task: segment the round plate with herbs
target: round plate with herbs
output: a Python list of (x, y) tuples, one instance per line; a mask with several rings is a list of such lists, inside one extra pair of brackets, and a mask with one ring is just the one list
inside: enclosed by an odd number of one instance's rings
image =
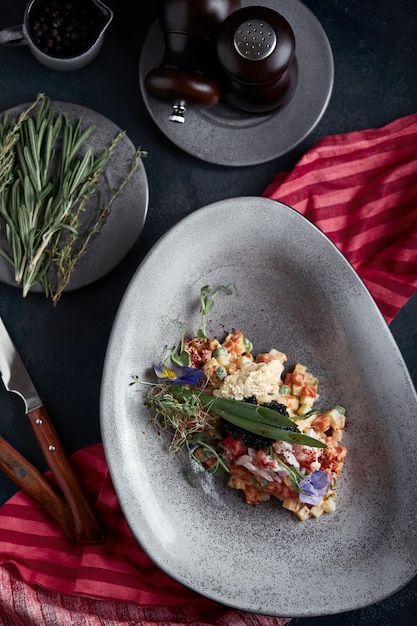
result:
[[(164, 235), (141, 264), (128, 287), (115, 320), (105, 361), (101, 395), (101, 427), (106, 457), (121, 506), (131, 530), (153, 561), (173, 578), (198, 593), (236, 609), (276, 616), (300, 617), (342, 613), (381, 601), (404, 587), (417, 574), (416, 477), (413, 471), (417, 441), (417, 398), (408, 371), (388, 327), (361, 279), (331, 241), (304, 217), (287, 206), (265, 198), (245, 197), (216, 202), (189, 215)], [(342, 440), (348, 451), (337, 487), (336, 511), (301, 521), (275, 499), (248, 506), (239, 491), (227, 487), (227, 476), (215, 476), (205, 471), (186, 454), (168, 451), (169, 438), (154, 428), (152, 411), (143, 403), (148, 382), (156, 382), (154, 367), (160, 362), (165, 349), (178, 343), (180, 323), (184, 323), (193, 337), (200, 324), (200, 288), (234, 284), (235, 290), (229, 295), (219, 294), (206, 320), (208, 335), (222, 337), (230, 330), (239, 329), (252, 343), (255, 354), (274, 348), (287, 354), (288, 366), (303, 362), (319, 381), (319, 404), (324, 407), (338, 404), (346, 408), (347, 426)], [(133, 376), (143, 382), (131, 385)]]
[[(85, 286), (102, 277), (116, 266), (131, 249), (143, 229), (148, 207), (148, 184), (141, 151), (136, 149), (125, 133), (112, 122), (97, 112), (74, 103), (51, 101), (41, 93), (33, 103), (17, 106), (1, 115), (0, 138), (3, 146), (9, 132), (15, 132), (14, 155), (14, 166), (8, 183), (0, 179), (0, 280), (11, 285), (20, 286), (24, 293), (29, 291), (40, 292), (48, 289), (58, 300), (63, 289), (71, 290)], [(10, 190), (17, 179), (26, 179), (15, 197)], [(15, 125), (20, 115), (27, 111), (27, 116), (17, 132)], [(71, 219), (62, 217), (62, 207), (67, 207)]]

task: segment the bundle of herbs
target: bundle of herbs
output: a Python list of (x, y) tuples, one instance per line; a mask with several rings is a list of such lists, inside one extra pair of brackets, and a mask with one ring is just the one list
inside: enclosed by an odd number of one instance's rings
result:
[(67, 286), (78, 261), (87, 250), (90, 240), (101, 228), (110, 212), (113, 203), (137, 170), (141, 159), (146, 153), (140, 150), (136, 150), (126, 176), (111, 193), (104, 206), (100, 206), (91, 226), (81, 234), (80, 217), (100, 187), (100, 178), (119, 142), (126, 134), (121, 130), (108, 146), (97, 156), (88, 145), (88, 140), (94, 131), (94, 126), (82, 128), (82, 119), (71, 122), (64, 115), (54, 112), (47, 97), (40, 93), (36, 100), (24, 110), (16, 121), (11, 122), (6, 113), (0, 121), (0, 230), (8, 245), (0, 248), (0, 255), (13, 265), (15, 280), (22, 287), (23, 297), (27, 296), (33, 285), (40, 284), (45, 293), (56, 305)]

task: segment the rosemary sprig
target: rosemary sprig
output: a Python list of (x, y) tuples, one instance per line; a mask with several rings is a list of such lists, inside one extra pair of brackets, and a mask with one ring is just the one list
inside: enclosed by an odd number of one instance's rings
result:
[(92, 237), (98, 232), (108, 216), (115, 199), (123, 190), (139, 166), (140, 158), (146, 155), (142, 150), (136, 150), (129, 173), (112, 193), (105, 206), (101, 206), (96, 219), (85, 235), (79, 235), (79, 218), (100, 186), (100, 178), (124, 133), (120, 132), (103, 152), (96, 156), (89, 147), (82, 156), (82, 149), (94, 130), (93, 126), (82, 129), (81, 119), (71, 124), (65, 116), (53, 112), (50, 107), (50, 101), (44, 94), (40, 94), (34, 103), (23, 112), (15, 125), (11, 126), (6, 115), (0, 123), (0, 226), (4, 230), (9, 250), (0, 249), (0, 254), (14, 267), (16, 283), (21, 284), (24, 298), (34, 284), (40, 283), (46, 295), (56, 304), (70, 280), (76, 265), (80, 258), (86, 251)]
[(12, 171), (15, 159), (14, 146), (19, 137), (19, 133), (20, 129), (34, 108), (38, 105), (42, 98), (42, 96), (38, 96), (36, 100), (25, 110), (20, 115), (13, 127), (10, 126), (7, 113), (3, 117), (0, 123), (0, 140), (1, 144), (0, 155), (0, 194), (2, 194), (7, 185), (10, 183), (12, 176)]
[[(65, 232), (63, 230), (58, 233), (51, 253), (51, 261), (55, 268), (55, 284), (49, 283), (49, 287), (53, 303), (57, 303), (70, 280), (73, 271), (80, 258), (84, 255), (93, 236), (97, 234), (110, 212), (114, 201), (121, 193), (139, 167), (141, 157), (146, 154), (138, 149), (135, 153), (130, 170), (127, 175), (113, 192), (106, 205), (102, 207), (97, 218), (77, 248), (79, 216), (84, 211), (91, 194), (86, 194), (81, 200), (77, 208), (72, 214), (71, 220)], [(105, 150), (96, 164), (96, 170), (90, 178), (89, 185), (93, 187), (98, 185), (99, 176), (104, 170), (108, 160), (113, 153), (120, 140), (126, 135), (123, 130), (113, 140), (110, 146)], [(61, 242), (62, 237), (65, 241)]]

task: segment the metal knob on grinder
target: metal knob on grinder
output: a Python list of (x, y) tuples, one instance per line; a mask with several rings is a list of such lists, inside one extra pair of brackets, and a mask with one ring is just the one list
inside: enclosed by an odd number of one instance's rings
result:
[(227, 103), (233, 107), (251, 113), (267, 113), (284, 106), (292, 97), (297, 81), (297, 65), (295, 55), (295, 39), (293, 31), (287, 20), (274, 10), (260, 6), (252, 6), (239, 9), (226, 18), (219, 32), (216, 44), (217, 55), (222, 69), (222, 95)]
[(159, 0), (158, 19), (164, 36), (165, 54), (160, 66), (150, 71), (145, 78), (145, 86), (148, 92), (155, 97), (173, 102), (170, 120), (176, 122), (184, 122), (184, 112), (189, 104), (197, 108), (211, 108), (219, 102), (221, 94), (217, 78), (217, 61), (215, 43), (219, 27), (230, 13), (240, 7), (240, 0)]

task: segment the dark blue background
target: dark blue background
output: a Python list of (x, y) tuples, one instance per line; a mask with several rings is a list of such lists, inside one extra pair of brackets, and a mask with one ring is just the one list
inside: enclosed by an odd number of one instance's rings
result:
[[(99, 281), (75, 292), (66, 293), (56, 308), (41, 294), (31, 294), (24, 300), (17, 289), (0, 283), (0, 312), (26, 364), (69, 453), (100, 440), (99, 417), (99, 397), (102, 368), (108, 339), (119, 303), (131, 277), (144, 256), (163, 233), (187, 214), (211, 202), (240, 195), (260, 195), (277, 172), (290, 170), (309, 147), (325, 135), (382, 126), (397, 118), (417, 111), (417, 6), (415, 0), (306, 0), (306, 4), (321, 22), (329, 38), (335, 61), (335, 84), (329, 107), (313, 133), (290, 154), (265, 164), (241, 168), (220, 167), (202, 162), (180, 151), (160, 133), (147, 112), (139, 90), (138, 67), (141, 46), (156, 14), (156, 2), (107, 1), (114, 11), (114, 20), (107, 33), (103, 49), (92, 64), (77, 72), (57, 73), (37, 63), (26, 47), (0, 48), (0, 111), (32, 100), (42, 91), (52, 99), (72, 101), (96, 110), (123, 128), (134, 143), (149, 153), (145, 163), (150, 189), (150, 203), (147, 221), (141, 237), (120, 265)], [(346, 614), (295, 620), (297, 626), (417, 626), (417, 581), (416, 577), (408, 586), (384, 602)], [(19, 397), (0, 390), (0, 433), (42, 471), (47, 468), (35, 443)], [(415, 385), (417, 381), (417, 294), (394, 319), (391, 329), (404, 357)], [(0, 29), (21, 22), (25, 6), (24, 0), (0, 0)], [(0, 474), (0, 504), (16, 491), (16, 485)], [(135, 3), (140, 17), (132, 17)], [(332, 603), (332, 592), (329, 588), (329, 611)]]

